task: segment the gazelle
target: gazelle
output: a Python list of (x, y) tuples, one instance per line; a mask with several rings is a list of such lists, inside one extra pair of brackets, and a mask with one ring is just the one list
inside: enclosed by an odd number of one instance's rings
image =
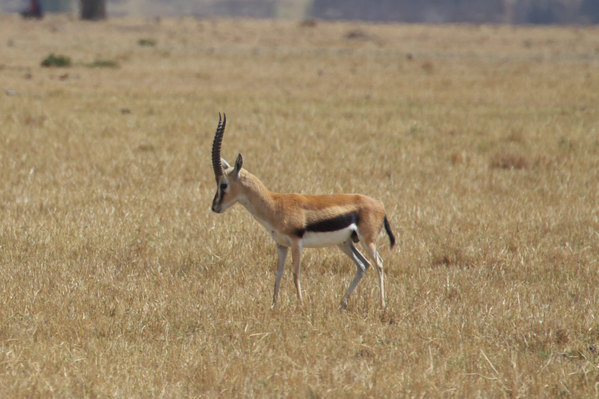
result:
[(391, 249), (395, 243), (395, 238), (392, 232), (382, 203), (370, 197), (356, 194), (320, 195), (282, 194), (269, 191), (258, 178), (244, 169), (242, 155), (238, 155), (234, 166), (230, 166), (221, 156), (221, 146), (226, 124), (226, 114), (219, 116), (219, 121), (214, 138), (212, 149), (212, 163), (217, 185), (217, 190), (212, 203), (212, 211), (222, 213), (237, 202), (241, 203), (252, 215), (271, 235), (277, 246), (278, 258), (272, 306), (276, 304), (288, 249), (291, 248), (294, 280), (299, 306), (303, 304), (300, 280), (300, 259), (303, 247), (326, 247), (336, 245), (356, 264), (356, 274), (340, 304), (342, 308), (346, 308), (348, 299), (371, 264), (353, 244), (361, 241), (366, 252), (377, 268), (379, 279), (381, 307), (385, 309), (384, 279), (383, 262), (376, 248), (376, 239), (383, 226), (389, 237)]

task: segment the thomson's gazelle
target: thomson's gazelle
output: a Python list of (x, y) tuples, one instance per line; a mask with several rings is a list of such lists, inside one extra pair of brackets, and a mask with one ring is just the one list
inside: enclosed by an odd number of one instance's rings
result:
[(300, 258), (303, 247), (324, 247), (336, 245), (355, 262), (357, 270), (355, 276), (341, 302), (340, 307), (346, 307), (347, 301), (368, 268), (371, 264), (353, 244), (361, 241), (368, 256), (375, 263), (379, 277), (381, 307), (385, 307), (383, 262), (376, 248), (376, 239), (383, 225), (393, 248), (395, 240), (381, 202), (370, 197), (356, 194), (322, 195), (282, 194), (270, 192), (258, 178), (242, 168), (243, 161), (240, 153), (237, 158), (234, 166), (230, 166), (221, 156), (221, 145), (226, 124), (226, 114), (221, 118), (219, 113), (219, 120), (212, 147), (212, 162), (217, 185), (217, 189), (212, 205), (212, 210), (217, 213), (223, 212), (239, 201), (267, 230), (277, 244), (278, 256), (278, 263), (274, 287), (273, 306), (276, 304), (288, 249), (291, 248), (294, 279), (299, 305), (303, 303), (300, 282)]

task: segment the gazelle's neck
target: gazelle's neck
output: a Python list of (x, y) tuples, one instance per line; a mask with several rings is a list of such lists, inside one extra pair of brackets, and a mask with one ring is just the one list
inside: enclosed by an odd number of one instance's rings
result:
[(255, 176), (246, 170), (242, 170), (240, 176), (240, 182), (243, 188), (243, 196), (240, 200), (240, 202), (252, 215), (262, 223), (266, 222), (271, 224), (274, 217), (275, 209), (275, 202), (272, 194), (264, 184)]

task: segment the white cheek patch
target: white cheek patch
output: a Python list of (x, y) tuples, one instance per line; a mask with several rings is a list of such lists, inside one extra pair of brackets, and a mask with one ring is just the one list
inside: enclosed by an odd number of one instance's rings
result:
[(224, 211), (233, 205), (238, 201), (236, 200), (232, 200), (234, 201), (226, 202), (228, 203), (222, 202), (221, 205), (222, 211)]
[(309, 231), (305, 232), (302, 238), (303, 247), (326, 247), (339, 244), (351, 238), (352, 234), (357, 231), (357, 227), (355, 224), (351, 224), (343, 229), (324, 232), (313, 232)]

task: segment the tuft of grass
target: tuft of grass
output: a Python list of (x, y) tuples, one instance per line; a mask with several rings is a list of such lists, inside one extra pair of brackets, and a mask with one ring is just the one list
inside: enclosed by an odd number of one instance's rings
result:
[(501, 169), (516, 169), (514, 170), (529, 169), (530, 163), (527, 158), (519, 154), (510, 152), (503, 152), (495, 154), (491, 159), (490, 164), (490, 168)]
[(153, 47), (157, 45), (157, 41), (155, 39), (147, 38), (142, 38), (137, 41), (138, 45), (144, 47)]
[(119, 66), (118, 62), (114, 61), (115, 60), (103, 59), (97, 59), (92, 62), (85, 65), (90, 68), (118, 68)]
[(52, 53), (42, 60), (41, 65), (41, 66), (46, 67), (67, 67), (71, 66), (71, 58), (63, 55), (56, 55)]
[(371, 39), (371, 36), (363, 30), (361, 29), (353, 29), (345, 33), (344, 38), (350, 40), (367, 40)]
[(430, 61), (424, 61), (421, 65), (422, 70), (426, 72), (428, 74), (432, 74), (434, 70), (434, 66), (432, 62)]

